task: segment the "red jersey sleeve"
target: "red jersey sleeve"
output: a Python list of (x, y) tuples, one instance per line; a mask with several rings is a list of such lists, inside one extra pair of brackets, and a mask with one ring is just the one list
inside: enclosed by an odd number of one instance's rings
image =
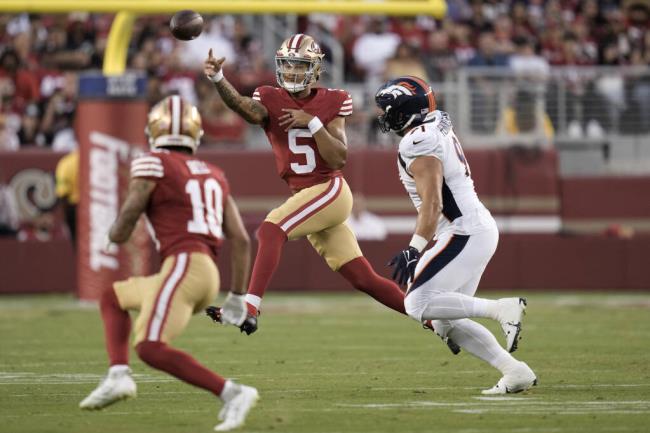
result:
[(150, 153), (147, 153), (132, 160), (130, 174), (131, 172), (131, 178), (142, 178), (150, 180), (159, 180), (163, 178), (165, 174), (164, 165), (160, 156)]
[(347, 91), (339, 90), (342, 94), (342, 101), (339, 108), (338, 116), (346, 117), (352, 114), (353, 110), (353, 103), (351, 95)]

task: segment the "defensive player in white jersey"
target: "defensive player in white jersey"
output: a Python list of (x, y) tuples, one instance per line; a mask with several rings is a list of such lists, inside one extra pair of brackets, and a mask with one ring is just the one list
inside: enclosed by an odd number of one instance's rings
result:
[[(498, 241), (498, 230), (493, 217), (477, 197), (468, 164), (447, 113), (437, 110), (433, 93), (429, 85), (417, 77), (405, 76), (387, 82), (376, 93), (375, 100), (382, 113), (378, 120), (382, 132), (394, 131), (402, 137), (399, 145), (398, 160), (399, 176), (418, 212), (415, 232), (408, 247), (396, 255), (390, 263), (394, 268), (393, 278), (401, 284), (407, 284), (405, 307), (407, 314), (416, 320), (431, 326), (452, 347), (456, 345), (500, 370), (503, 376), (494, 387), (483, 391), (484, 394), (501, 394), (523, 391), (536, 384), (536, 376), (526, 363), (517, 360), (510, 354), (516, 350), (521, 330), (521, 321), (526, 305), (525, 299), (516, 297), (493, 300), (474, 297), (481, 276), (496, 249)], [(469, 318), (489, 318), (499, 321), (506, 337), (505, 351), (488, 329)], [(423, 252), (432, 239), (434, 244), (427, 251)]]

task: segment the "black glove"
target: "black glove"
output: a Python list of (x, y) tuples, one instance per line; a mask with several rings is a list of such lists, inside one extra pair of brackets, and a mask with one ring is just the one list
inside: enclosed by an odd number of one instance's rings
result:
[(414, 278), (414, 274), (416, 266), (420, 258), (420, 253), (416, 248), (409, 246), (408, 248), (401, 251), (389, 262), (388, 266), (394, 266), (394, 269), (392, 279), (401, 285), (405, 285), (410, 278), (411, 282)]
[[(248, 336), (256, 331), (258, 327), (257, 322), (257, 318), (250, 314), (248, 314), (246, 318), (242, 324), (239, 328), (241, 332), (245, 332)], [(214, 322), (218, 323), (222, 323), (221, 316), (221, 308), (216, 306), (208, 306), (205, 311), (207, 316), (211, 318)]]

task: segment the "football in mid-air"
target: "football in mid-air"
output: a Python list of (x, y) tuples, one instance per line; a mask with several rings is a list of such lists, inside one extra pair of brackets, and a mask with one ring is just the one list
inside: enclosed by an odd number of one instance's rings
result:
[(200, 35), (203, 29), (204, 22), (202, 16), (197, 12), (190, 10), (181, 10), (173, 15), (170, 21), (170, 29), (174, 37), (180, 40), (186, 41), (194, 39)]

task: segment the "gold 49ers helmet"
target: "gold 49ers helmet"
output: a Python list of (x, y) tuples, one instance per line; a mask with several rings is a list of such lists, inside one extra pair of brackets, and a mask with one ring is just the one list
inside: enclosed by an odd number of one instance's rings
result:
[(276, 76), (278, 84), (289, 92), (294, 93), (299, 92), (307, 88), (307, 86), (317, 81), (322, 70), (322, 60), (324, 55), (320, 47), (311, 36), (304, 34), (295, 34), (284, 41), (275, 56), (276, 68)]
[(147, 125), (145, 129), (151, 148), (156, 148), (174, 146), (178, 146), (190, 148), (194, 154), (199, 145), (203, 133), (201, 117), (196, 107), (176, 94), (165, 98), (154, 106), (149, 113)]

